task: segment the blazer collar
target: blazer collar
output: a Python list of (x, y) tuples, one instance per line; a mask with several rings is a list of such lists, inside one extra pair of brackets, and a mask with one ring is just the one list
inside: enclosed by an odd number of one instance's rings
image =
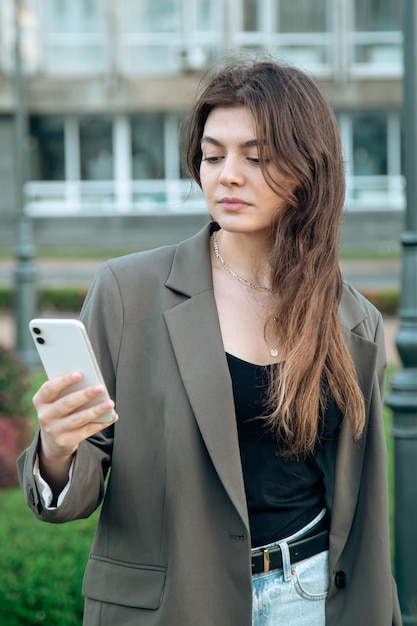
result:
[(341, 300), (339, 308), (339, 316), (342, 327), (352, 330), (368, 317), (367, 313), (361, 305), (357, 298), (353, 294), (351, 287), (344, 281)]
[(214, 221), (208, 224), (194, 236), (179, 243), (176, 249), (170, 273), (166, 282), (166, 286), (172, 290), (190, 297), (209, 290), (213, 290), (212, 276), (210, 258), (210, 236), (213, 231), (218, 229), (218, 225)]

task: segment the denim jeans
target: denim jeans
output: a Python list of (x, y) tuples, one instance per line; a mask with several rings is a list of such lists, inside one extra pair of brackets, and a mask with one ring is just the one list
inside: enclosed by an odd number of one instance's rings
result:
[(315, 520), (293, 535), (268, 547), (279, 545), (282, 551), (283, 563), (283, 568), (264, 573), (255, 574), (252, 578), (253, 605), (252, 620), (253, 626), (325, 626), (325, 605), (329, 584), (328, 559), (328, 550), (291, 565), (288, 547), (288, 543), (299, 538), (313, 527), (321, 518), (321, 514)]

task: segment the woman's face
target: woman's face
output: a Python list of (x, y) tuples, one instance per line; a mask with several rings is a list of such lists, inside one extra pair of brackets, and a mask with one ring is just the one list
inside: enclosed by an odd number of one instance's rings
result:
[[(210, 113), (206, 121), (201, 141), (202, 159), (200, 170), (201, 184), (211, 216), (226, 231), (244, 233), (265, 234), (275, 216), (283, 204), (283, 200), (268, 185), (261, 170), (258, 155), (258, 144), (253, 117), (247, 107), (216, 107)], [(279, 180), (280, 176), (276, 172), (273, 178)]]

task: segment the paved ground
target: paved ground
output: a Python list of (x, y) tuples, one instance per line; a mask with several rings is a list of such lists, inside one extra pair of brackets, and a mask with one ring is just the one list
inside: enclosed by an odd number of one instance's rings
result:
[[(386, 290), (398, 289), (400, 281), (400, 273), (401, 265), (399, 260), (351, 260), (342, 262), (342, 267), (345, 277), (355, 287), (359, 289), (368, 289), (374, 291), (382, 289)], [(101, 261), (97, 260), (39, 260), (35, 265), (37, 272), (39, 285), (48, 287), (69, 286), (88, 286), (97, 268)], [(0, 261), (0, 286), (7, 286), (13, 284), (15, 268), (15, 262), (11, 261)]]
[[(347, 280), (360, 290), (366, 290), (373, 291), (398, 289), (400, 285), (400, 274), (401, 266), (400, 262), (395, 260), (359, 261), (342, 261), (343, 273)], [(75, 286), (88, 287), (97, 268), (101, 261), (72, 260), (68, 261), (56, 260), (36, 261), (37, 279), (37, 284), (42, 287), (54, 287)], [(11, 314), (0, 313), (0, 343), (9, 347), (15, 347), (15, 324)], [(385, 319), (385, 326), (388, 357), (390, 362), (398, 362), (398, 357), (395, 346), (395, 338), (398, 328), (398, 321), (394, 319)], [(12, 286), (14, 281), (15, 262), (11, 261), (0, 261), (0, 286)]]

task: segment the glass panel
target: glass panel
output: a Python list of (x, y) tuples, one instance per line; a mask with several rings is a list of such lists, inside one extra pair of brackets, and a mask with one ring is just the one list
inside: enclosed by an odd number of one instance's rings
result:
[(50, 116), (46, 117), (31, 117), (29, 124), (30, 144), (30, 180), (54, 181), (65, 180), (65, 160), (64, 137), (64, 121), (63, 117), (57, 116)]
[(125, 0), (120, 8), (120, 31), (121, 35), (120, 42), (121, 47), (119, 60), (122, 70), (128, 73), (151, 73), (175, 70), (179, 61), (175, 54), (174, 43), (180, 40), (181, 26), (180, 0), (140, 0)]
[(257, 0), (242, 0), (242, 11), (243, 21), (242, 30), (246, 32), (251, 32), (260, 30), (260, 11)]
[(393, 0), (355, 0), (355, 31), (392, 31), (401, 30), (401, 2)]
[(205, 31), (213, 29), (215, 25), (216, 19), (216, 12), (218, 17), (219, 7), (214, 6), (212, 0), (195, 0), (197, 5), (197, 30)]
[(84, 180), (113, 180), (113, 170), (112, 121), (111, 119), (106, 117), (98, 118), (89, 116), (80, 118), (79, 124), (80, 136), (81, 178)]
[(377, 111), (372, 112), (358, 112), (352, 114), (353, 126), (353, 174), (359, 176), (387, 175), (387, 116), (385, 112)]
[(148, 33), (156, 32), (160, 33), (165, 32), (167, 33), (180, 31), (180, 0), (160, 0), (157, 2), (154, 0), (126, 0), (124, 3), (124, 10), (121, 17), (121, 27), (123, 32)]
[(103, 4), (98, 0), (72, 0), (68, 2), (64, 0), (47, 0), (45, 10), (45, 50), (47, 71), (54, 73), (64, 72), (69, 73), (89, 73), (103, 70), (105, 60), (104, 47), (104, 25)]
[(369, 63), (382, 65), (386, 68), (392, 66), (400, 68), (402, 64), (402, 48), (400, 45), (382, 44), (378, 45), (374, 44), (359, 44), (355, 46), (355, 62), (362, 63)]
[(55, 33), (95, 33), (103, 31), (102, 13), (100, 0), (47, 0), (45, 12), (47, 17), (47, 31)]
[(276, 30), (287, 33), (292, 32), (324, 32), (327, 30), (326, 21), (326, 0), (281, 0), (279, 3), (279, 26)]
[(164, 171), (164, 118), (162, 113), (145, 113), (132, 117), (132, 179), (163, 179), (165, 174)]
[(67, 74), (91, 74), (101, 71), (104, 67), (105, 58), (104, 53), (104, 49), (101, 44), (95, 45), (83, 45), (76, 42), (65, 45), (49, 44), (47, 50), (47, 70), (52, 74), (58, 74), (61, 72)]
[(173, 56), (167, 46), (151, 45), (153, 46), (142, 46), (133, 44), (123, 46), (120, 57), (121, 61), (121, 65), (124, 71), (131, 74), (154, 74), (172, 69), (173, 63)]

